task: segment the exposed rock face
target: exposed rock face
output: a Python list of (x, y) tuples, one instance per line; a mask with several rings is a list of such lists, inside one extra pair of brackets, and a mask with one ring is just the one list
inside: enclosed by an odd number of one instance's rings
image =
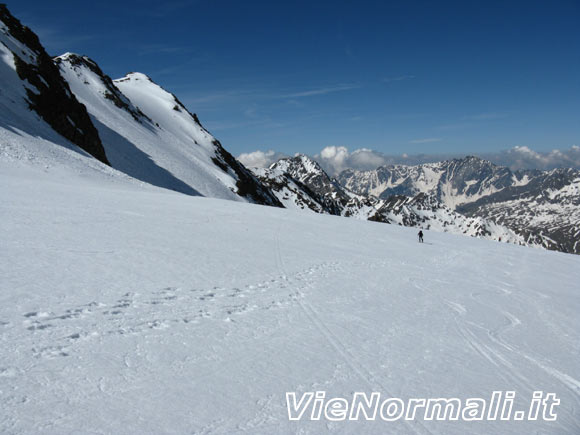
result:
[(106, 154), (96, 129), (92, 123), (84, 105), (78, 102), (68, 85), (62, 78), (52, 59), (46, 52), (35, 34), (11, 15), (5, 5), (0, 4), (0, 20), (3, 24), (3, 37), (9, 42), (11, 38), (19, 43), (22, 48), (18, 51), (13, 49), (3, 42), (13, 53), (17, 74), (24, 83), (29, 107), (33, 110), (57, 132), (70, 141), (102, 162), (109, 164)]
[(318, 213), (341, 215), (341, 210), (335, 202), (326, 200), (323, 196), (313, 191), (309, 186), (294, 178), (289, 174), (278, 168), (253, 168), (253, 172), (261, 182), (274, 192), (278, 199), (286, 208), (303, 210), (308, 209)]
[[(236, 184), (238, 195), (245, 197), (256, 203), (279, 207), (284, 207), (276, 196), (264, 185), (259, 181), (253, 173), (244, 166), (227, 151), (222, 146), (219, 141), (215, 140), (214, 144), (216, 148), (216, 156), (212, 159), (223, 171), (227, 173), (231, 170), (235, 174), (237, 179)], [(195, 113), (193, 116), (197, 123), (201, 125)]]
[(458, 211), (470, 216), (482, 216), (499, 224), (504, 225), (523, 235), (529, 243), (539, 244), (549, 249), (570, 253), (580, 254), (580, 171), (572, 169), (557, 169), (552, 171), (540, 172), (527, 184), (519, 186), (510, 186), (499, 192), (482, 198), (477, 201), (458, 207)]
[(452, 208), (464, 203), (470, 202), (499, 191), (507, 187), (525, 183), (539, 171), (520, 171), (512, 172), (509, 168), (498, 166), (488, 161), (473, 156), (469, 156), (464, 158), (412, 166), (401, 165), (383, 166), (371, 171), (362, 171), (346, 170), (339, 174), (337, 178), (342, 185), (359, 194), (370, 194), (382, 198), (386, 198), (392, 195), (399, 195), (414, 196), (420, 193), (427, 193), (434, 196), (440, 201)]

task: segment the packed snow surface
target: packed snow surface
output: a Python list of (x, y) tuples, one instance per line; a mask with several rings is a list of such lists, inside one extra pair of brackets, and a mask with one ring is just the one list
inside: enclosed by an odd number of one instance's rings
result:
[[(416, 229), (191, 196), (135, 183), (98, 164), (87, 171), (78, 166), (19, 162), (9, 153), (0, 158), (0, 420), (0, 432), (13, 434), (116, 433), (280, 433), (525, 434), (529, 433), (580, 434), (580, 333), (580, 257), (428, 231), (423, 245), (416, 242)], [(381, 421), (288, 421), (285, 392), (326, 391), (327, 396), (351, 398), (354, 392), (380, 392), (384, 398), (490, 397), (493, 390), (516, 391), (515, 408), (525, 408), (535, 389), (558, 394), (557, 421)]]

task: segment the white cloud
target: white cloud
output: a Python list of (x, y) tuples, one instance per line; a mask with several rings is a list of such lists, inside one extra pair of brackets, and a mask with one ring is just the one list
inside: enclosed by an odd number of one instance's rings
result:
[(333, 172), (339, 172), (347, 167), (346, 162), (349, 156), (349, 153), (347, 148), (343, 146), (327, 146), (322, 150), (318, 156), (319, 160), (323, 161), (325, 166), (333, 168)]
[(487, 154), (483, 154), (482, 157), (486, 158), (498, 164), (510, 167), (512, 170), (523, 169), (540, 169), (544, 170), (562, 167), (567, 167), (580, 168), (580, 146), (573, 145), (570, 149), (562, 151), (557, 149), (547, 152), (537, 152), (526, 146), (516, 146), (508, 150), (497, 153)]
[(372, 150), (364, 148), (353, 151), (350, 155), (349, 163), (352, 167), (364, 169), (375, 168), (388, 163), (388, 158), (382, 154)]
[(273, 163), (284, 157), (287, 157), (287, 155), (272, 150), (264, 151), (257, 150), (253, 152), (240, 154), (237, 159), (246, 167), (269, 167)]
[(374, 169), (378, 167), (389, 163), (389, 159), (381, 153), (365, 148), (358, 149), (350, 153), (346, 147), (342, 146), (327, 146), (318, 154), (313, 156), (330, 175), (335, 175), (346, 169), (367, 170)]

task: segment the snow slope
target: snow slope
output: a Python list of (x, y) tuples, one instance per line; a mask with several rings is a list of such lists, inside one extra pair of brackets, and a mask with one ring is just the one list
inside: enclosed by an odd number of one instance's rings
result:
[(112, 166), (136, 178), (161, 187), (167, 188), (191, 195), (199, 195), (223, 199), (275, 204), (275, 198), (260, 185), (253, 175), (227, 153), (213, 136), (203, 128), (195, 115), (191, 114), (175, 96), (162, 88), (142, 73), (132, 73), (114, 82), (89, 58), (71, 53), (67, 53), (55, 59), (62, 75), (75, 95), (87, 108), (98, 131)]
[[(0, 157), (0, 409), (0, 432), (13, 434), (114, 433), (277, 433), (528, 434), (576, 434), (580, 432), (580, 335), (579, 257), (570, 255), (427, 231), (424, 244), (415, 243), (415, 229), (214, 199), (187, 196), (134, 182), (112, 172), (65, 165), (36, 165)], [(330, 396), (351, 398), (354, 391), (380, 392), (386, 397), (416, 398), (425, 397), (489, 397), (494, 390), (516, 390), (516, 407), (523, 408), (534, 390), (556, 393), (561, 401), (557, 421), (438, 422), (434, 421), (363, 422), (288, 421), (284, 393), (323, 390)]]

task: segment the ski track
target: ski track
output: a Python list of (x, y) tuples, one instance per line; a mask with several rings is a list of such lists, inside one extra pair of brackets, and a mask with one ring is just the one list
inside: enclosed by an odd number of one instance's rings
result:
[[(371, 391), (380, 391), (386, 397), (395, 397), (373, 374), (365, 365), (361, 363), (358, 359), (341, 340), (324, 322), (316, 309), (309, 301), (303, 291), (307, 289), (313, 291), (314, 287), (312, 280), (306, 280), (304, 286), (298, 290), (300, 297), (297, 301), (300, 307), (309, 320), (341, 358), (361, 380), (367, 384)], [(282, 276), (286, 277), (285, 266), (280, 246), (280, 240), (279, 236), (281, 229), (281, 225), (277, 230), (275, 235), (277, 263), (278, 269), (282, 272)], [(411, 430), (415, 434), (425, 433), (432, 434), (419, 420), (412, 421), (402, 420)], [(338, 267), (340, 263), (334, 263), (334, 270), (344, 272), (345, 269)], [(420, 430), (415, 426), (420, 426)]]
[[(548, 374), (561, 383), (572, 392), (578, 407), (571, 405), (573, 415), (577, 415), (577, 410), (580, 406), (580, 382), (567, 374), (539, 361), (534, 357), (519, 349), (512, 343), (508, 343), (504, 337), (510, 330), (523, 326), (521, 320), (515, 315), (501, 308), (485, 302), (484, 295), (477, 291), (469, 292), (470, 299), (489, 312), (495, 312), (503, 316), (503, 323), (490, 328), (469, 319), (469, 311), (465, 306), (457, 302), (446, 300), (440, 301), (450, 309), (453, 315), (457, 333), (465, 340), (466, 344), (484, 359), (498, 368), (497, 374), (506, 381), (506, 385), (518, 386), (520, 391), (527, 391), (531, 392), (535, 390), (534, 380), (523, 376), (516, 370), (523, 362), (528, 361)], [(495, 288), (500, 295), (524, 302), (521, 298), (505, 287), (513, 285), (505, 283), (497, 284), (491, 282), (489, 288)], [(517, 268), (518, 272), (516, 279), (523, 286), (522, 277), (528, 276), (530, 267), (525, 258)], [(565, 432), (571, 428), (560, 421), (556, 422), (561, 430)], [(574, 426), (576, 430), (580, 433), (580, 423), (572, 421), (567, 424)]]

